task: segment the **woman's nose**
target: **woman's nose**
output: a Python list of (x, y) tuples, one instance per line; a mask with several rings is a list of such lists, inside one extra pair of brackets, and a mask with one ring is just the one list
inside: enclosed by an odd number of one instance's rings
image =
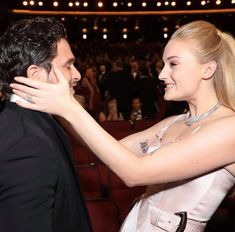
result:
[(159, 81), (160, 80), (162, 80), (166, 79), (166, 72), (164, 66), (158, 76)]

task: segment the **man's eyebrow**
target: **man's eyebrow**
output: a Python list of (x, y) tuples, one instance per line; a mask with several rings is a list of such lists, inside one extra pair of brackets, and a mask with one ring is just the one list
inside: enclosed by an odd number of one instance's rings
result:
[(75, 58), (73, 58), (75, 57), (71, 58), (65, 61), (64, 64), (64, 65), (71, 64), (75, 62)]

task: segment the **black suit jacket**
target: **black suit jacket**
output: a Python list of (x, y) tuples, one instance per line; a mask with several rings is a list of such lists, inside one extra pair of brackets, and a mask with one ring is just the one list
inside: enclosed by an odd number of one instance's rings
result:
[(7, 102), (0, 115), (0, 232), (85, 232), (92, 231), (88, 217), (86, 206), (81, 193), (79, 185), (73, 165), (68, 140), (62, 129), (50, 115), (25, 109), (18, 107), (15, 103)]

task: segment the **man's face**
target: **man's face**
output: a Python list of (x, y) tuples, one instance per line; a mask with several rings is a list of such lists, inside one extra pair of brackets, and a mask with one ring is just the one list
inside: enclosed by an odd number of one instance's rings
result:
[(104, 65), (100, 65), (100, 67), (99, 67), (101, 72), (105, 72), (106, 70), (106, 66)]
[(135, 72), (133, 71), (138, 71), (139, 67), (138, 62), (134, 61), (131, 63), (131, 64), (132, 71)]
[(137, 111), (141, 109), (141, 104), (140, 99), (136, 98), (137, 99), (133, 99), (132, 102), (132, 106), (133, 110)]
[[(81, 78), (79, 71), (75, 68), (74, 63), (75, 58), (68, 43), (65, 39), (61, 39), (57, 44), (57, 53), (56, 57), (52, 60), (51, 65), (52, 63), (52, 68), (55, 65), (59, 68), (62, 73), (67, 81), (68, 81), (71, 88), (72, 93), (74, 94), (74, 88), (77, 84), (78, 82)], [(52, 69), (49, 74), (47, 82), (56, 83), (57, 79)]]

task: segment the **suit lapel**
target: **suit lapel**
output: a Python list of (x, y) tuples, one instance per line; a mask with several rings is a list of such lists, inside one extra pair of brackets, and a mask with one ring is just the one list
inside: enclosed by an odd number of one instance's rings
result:
[[(57, 122), (54, 118), (47, 115), (49, 117), (48, 121), (51, 125), (55, 131), (58, 136), (61, 143), (65, 149), (67, 154), (67, 157), (72, 169), (77, 185), (79, 193), (82, 197), (80, 199), (87, 218), (89, 219), (87, 208), (83, 195), (82, 191), (80, 187), (79, 181), (75, 166), (73, 160), (71, 156), (71, 152), (70, 145), (68, 137), (62, 128)], [(89, 223), (89, 227), (91, 228), (90, 224), (90, 220)], [(90, 229), (91, 231), (93, 230), (91, 229)]]
[[(73, 160), (71, 156), (71, 150), (69, 140), (67, 135), (62, 128), (56, 121), (53, 117), (45, 113), (25, 109), (20, 107), (14, 103), (7, 101), (6, 101), (4, 105), (4, 107), (8, 108), (8, 109), (16, 111), (21, 112), (27, 117), (32, 119), (33, 121), (39, 125), (44, 128), (52, 128), (56, 135), (60, 144), (60, 146), (64, 148), (64, 152), (63, 153), (66, 159), (70, 165), (72, 169), (75, 176), (77, 177), (77, 176), (76, 171)], [(77, 182), (79, 180), (76, 178)]]
[(47, 115), (48, 119), (47, 120), (56, 133), (59, 139), (59, 141), (62, 145), (64, 148), (66, 155), (66, 157), (72, 167), (73, 171), (75, 176), (77, 176), (76, 171), (73, 160), (71, 154), (71, 149), (69, 140), (67, 135), (63, 129), (54, 118), (49, 115)]

